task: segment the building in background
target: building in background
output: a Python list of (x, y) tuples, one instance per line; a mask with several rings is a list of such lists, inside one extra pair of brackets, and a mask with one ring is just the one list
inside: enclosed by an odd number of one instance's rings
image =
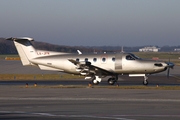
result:
[(180, 52), (180, 48), (175, 48), (174, 51), (176, 52)]
[(160, 48), (158, 48), (154, 46), (150, 47), (147, 47), (141, 48), (140, 47), (139, 52), (158, 52)]

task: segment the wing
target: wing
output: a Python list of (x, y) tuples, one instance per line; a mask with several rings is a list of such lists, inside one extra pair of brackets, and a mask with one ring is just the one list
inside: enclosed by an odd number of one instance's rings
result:
[(79, 71), (81, 75), (89, 75), (93, 74), (100, 75), (113, 75), (116, 74), (112, 71), (109, 71), (93, 65), (91, 65), (91, 62), (87, 61), (79, 61), (81, 62), (72, 59), (68, 59), (70, 62), (77, 66), (76, 69), (76, 71)]

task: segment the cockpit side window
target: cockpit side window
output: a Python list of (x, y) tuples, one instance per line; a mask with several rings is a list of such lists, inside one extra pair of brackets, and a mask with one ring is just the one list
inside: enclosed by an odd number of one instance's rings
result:
[(88, 60), (88, 58), (85, 58), (86, 63)]
[(134, 60), (136, 59), (131, 56), (131, 55), (127, 55), (126, 58), (128, 60)]
[(79, 62), (80, 61), (79, 58), (76, 58), (76, 61)]

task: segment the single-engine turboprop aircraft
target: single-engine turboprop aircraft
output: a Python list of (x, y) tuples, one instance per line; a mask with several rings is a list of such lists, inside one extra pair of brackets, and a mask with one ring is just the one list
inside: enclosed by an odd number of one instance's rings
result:
[(118, 75), (128, 75), (132, 77), (139, 76), (140, 76), (144, 77), (143, 84), (146, 85), (148, 84), (147, 77), (148, 75), (161, 72), (167, 70), (168, 76), (169, 74), (169, 68), (173, 68), (174, 64), (170, 62), (166, 62), (142, 59), (130, 53), (108, 53), (94, 54), (96, 53), (90, 54), (83, 54), (78, 50), (77, 54), (58, 52), (40, 50), (36, 50), (31, 43), (32, 40), (33, 42), (33, 38), (25, 37), (20, 37), (18, 38), (7, 38), (7, 40), (12, 40), (14, 43), (19, 55), (21, 59), (21, 61), (24, 66), (28, 66), (30, 65), (39, 67), (42, 70), (48, 70), (59, 71), (72, 74), (81, 75), (85, 76), (85, 79), (91, 79), (93, 84), (99, 84), (103, 78), (107, 76), (111, 76), (108, 80), (108, 84), (112, 85), (117, 82), (118, 78)]

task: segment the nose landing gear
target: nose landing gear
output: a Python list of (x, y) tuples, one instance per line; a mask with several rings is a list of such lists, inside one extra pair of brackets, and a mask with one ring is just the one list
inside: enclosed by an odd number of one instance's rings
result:
[(144, 85), (148, 85), (148, 80), (147, 82), (148, 77), (146, 76), (144, 76), (143, 86)]

